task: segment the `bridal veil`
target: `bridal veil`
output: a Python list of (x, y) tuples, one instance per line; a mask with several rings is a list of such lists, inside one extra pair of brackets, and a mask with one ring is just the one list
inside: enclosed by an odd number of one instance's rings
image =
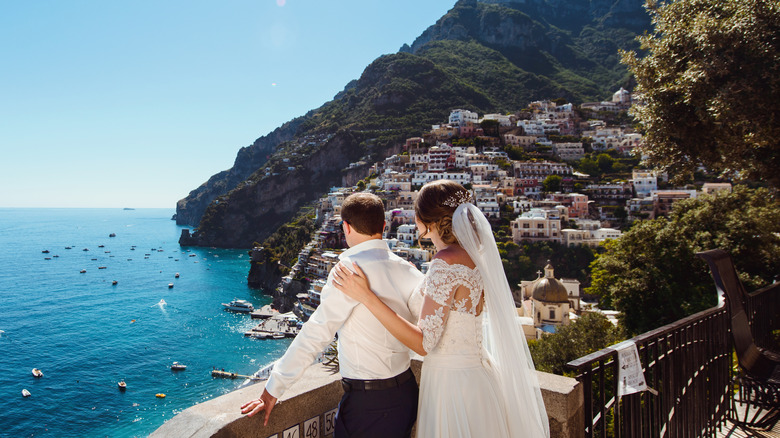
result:
[(484, 283), (485, 304), (484, 343), (493, 364), (506, 408), (508, 425), (512, 437), (549, 437), (549, 429), (548, 420), (536, 373), (525, 338), (517, 321), (516, 309), (490, 225), (482, 212), (471, 203), (463, 203), (458, 206), (453, 215), (452, 221), (454, 234), (461, 246), (465, 249), (480, 272)]

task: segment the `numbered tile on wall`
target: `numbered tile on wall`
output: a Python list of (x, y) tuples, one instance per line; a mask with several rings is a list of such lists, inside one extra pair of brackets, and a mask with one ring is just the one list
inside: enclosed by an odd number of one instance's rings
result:
[(324, 423), (322, 429), (323, 436), (327, 436), (333, 434), (335, 431), (335, 419), (337, 411), (337, 408), (330, 411), (324, 412), (323, 417)]
[(320, 438), (320, 420), (319, 416), (317, 416), (305, 421), (303, 424), (304, 436), (306, 438)]
[(295, 425), (295, 426), (289, 428), (282, 432), (282, 438), (300, 438), (299, 425)]

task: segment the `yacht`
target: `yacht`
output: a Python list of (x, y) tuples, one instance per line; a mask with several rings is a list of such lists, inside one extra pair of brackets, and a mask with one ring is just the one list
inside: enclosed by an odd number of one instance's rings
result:
[(225, 306), (226, 310), (229, 310), (242, 313), (248, 313), (253, 312), (254, 308), (252, 304), (245, 300), (234, 300), (229, 303), (222, 303), (223, 306)]
[(171, 370), (177, 371), (180, 370), (186, 370), (187, 366), (179, 362), (175, 361), (171, 366)]

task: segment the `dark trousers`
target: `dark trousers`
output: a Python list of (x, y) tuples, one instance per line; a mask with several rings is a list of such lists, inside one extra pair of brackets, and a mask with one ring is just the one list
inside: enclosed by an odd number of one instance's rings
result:
[(335, 427), (334, 438), (393, 438), (410, 437), (412, 428), (416, 420), (419, 390), (416, 381), (412, 378), (399, 386), (382, 390), (355, 391), (345, 392), (340, 402), (335, 421)]

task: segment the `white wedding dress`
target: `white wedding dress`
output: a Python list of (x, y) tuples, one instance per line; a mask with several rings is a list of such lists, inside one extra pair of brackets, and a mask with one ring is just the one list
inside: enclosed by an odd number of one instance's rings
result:
[(417, 438), (456, 437), (511, 437), (507, 411), (491, 359), (483, 345), (483, 281), (478, 269), (456, 264), (450, 265), (440, 259), (434, 259), (417, 292), (424, 295), (424, 303), (418, 324), (423, 334), (423, 347), (427, 353), (423, 361), (418, 409)]

